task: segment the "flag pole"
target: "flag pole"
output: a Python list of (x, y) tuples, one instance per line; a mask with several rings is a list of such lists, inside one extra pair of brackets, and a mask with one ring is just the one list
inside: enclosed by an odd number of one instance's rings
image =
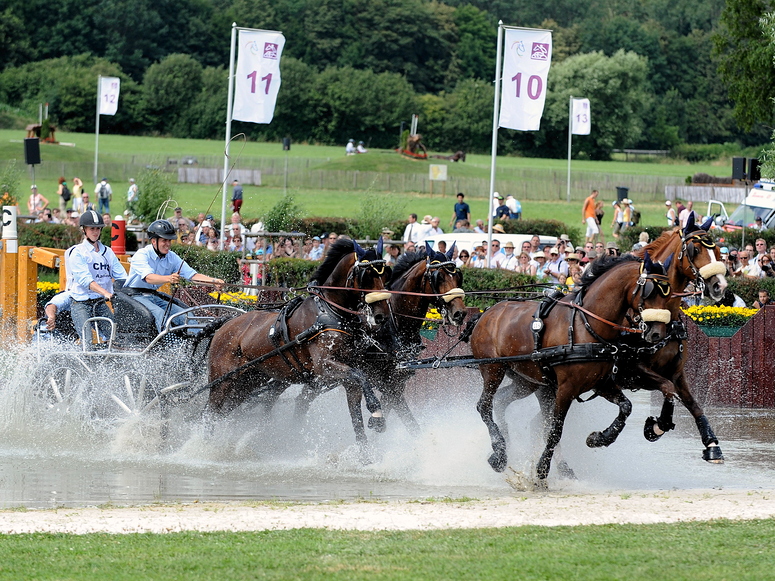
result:
[(101, 97), (100, 93), (101, 87), (101, 75), (98, 75), (98, 85), (96, 105), (95, 137), (95, 149), (93, 175), (93, 185), (98, 184), (98, 157), (99, 143), (100, 121), (100, 101)]
[(499, 103), (501, 79), (501, 72), (503, 45), (503, 22), (501, 19), (498, 24), (497, 48), (494, 93), (493, 124), (492, 133), (491, 156), (490, 182), (488, 208), (488, 247), (485, 249), (487, 264), (488, 269), (491, 265), (491, 254), (493, 219), (493, 196), (495, 189), (497, 147), (499, 107)]
[(228, 88), (226, 128), (224, 156), (224, 169), (222, 182), (221, 231), (219, 246), (220, 251), (224, 249), (225, 243), (226, 212), (227, 200), (227, 181), (229, 170), (229, 158), (231, 134), (232, 114), (232, 105), (234, 89), (234, 79), (235, 57), (237, 25), (235, 21), (232, 23), (230, 53), (229, 74)]
[(569, 115), (568, 138), (568, 151), (567, 158), (568, 156), (567, 171), (567, 202), (569, 203), (571, 200), (571, 155), (572, 135), (573, 113), (573, 96), (571, 95), (569, 99)]

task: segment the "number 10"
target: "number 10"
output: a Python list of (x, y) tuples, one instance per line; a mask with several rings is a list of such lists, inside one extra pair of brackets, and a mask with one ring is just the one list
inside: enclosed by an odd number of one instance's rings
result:
[[(527, 95), (532, 100), (537, 100), (541, 95), (543, 87), (543, 82), (541, 77), (537, 75), (531, 75), (528, 80), (527, 87)], [(519, 98), (521, 91), (521, 81), (522, 73), (517, 73), (511, 80), (516, 82), (516, 97)]]

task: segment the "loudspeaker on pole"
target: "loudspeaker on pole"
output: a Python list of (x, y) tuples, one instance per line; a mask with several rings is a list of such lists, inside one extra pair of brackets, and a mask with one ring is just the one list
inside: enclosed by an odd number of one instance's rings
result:
[(732, 157), (732, 178), (736, 180), (742, 180), (746, 179), (746, 158), (740, 157)]
[(41, 163), (40, 157), (39, 138), (25, 138), (24, 142), (25, 164), (30, 165), (37, 165)]

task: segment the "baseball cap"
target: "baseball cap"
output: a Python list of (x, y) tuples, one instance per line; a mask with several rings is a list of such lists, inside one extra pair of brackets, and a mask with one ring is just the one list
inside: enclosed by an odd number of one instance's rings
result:
[(182, 211), (182, 208), (181, 207), (177, 207), (173, 210), (177, 212), (178, 211)]
[(665, 205), (667, 206), (671, 206), (672, 204), (670, 200), (666, 200), (668, 201), (665, 201)]
[(206, 214), (206, 220), (213, 220), (214, 218), (212, 214), (208, 214), (207, 216)]
[(318, 236), (313, 236), (312, 240), (316, 240), (319, 241), (322, 239)]
[(617, 249), (617, 251), (619, 247), (618, 246), (615, 242), (609, 242), (606, 244), (606, 248), (609, 249)]
[(208, 227), (212, 227), (211, 223), (207, 220), (206, 220), (202, 222), (201, 227), (203, 228)]
[(550, 250), (550, 255), (559, 255), (559, 252), (557, 248), (556, 247), (552, 247)]
[(729, 249), (727, 247), (723, 247), (720, 249), (720, 253), (723, 254), (729, 254)]

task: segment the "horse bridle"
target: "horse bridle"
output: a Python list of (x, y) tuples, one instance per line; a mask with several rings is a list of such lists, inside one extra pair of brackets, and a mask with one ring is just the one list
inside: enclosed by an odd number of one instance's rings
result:
[[(362, 287), (364, 279), (370, 268), (378, 278), (386, 274), (388, 268), (385, 260), (381, 259), (369, 260), (365, 259), (358, 261), (357, 257), (348, 275), (345, 285), (346, 288), (355, 288), (356, 280), (359, 287)], [(370, 304), (389, 299), (390, 293), (378, 291), (365, 291), (361, 290), (359, 303), (357, 309), (359, 311), (366, 309), (370, 310)]]
[(697, 248), (694, 242), (698, 242), (704, 247), (711, 250), (715, 248), (716, 244), (711, 235), (703, 230), (682, 236), (682, 246), (677, 259), (681, 260), (685, 255), (693, 274), (695, 286), (698, 292), (704, 293), (705, 285), (705, 279), (718, 274), (722, 274), (726, 272), (726, 268), (721, 262), (708, 264), (698, 269), (694, 263), (694, 259), (697, 255)]
[(457, 274), (457, 266), (454, 260), (441, 261), (437, 260), (433, 260), (429, 257), (426, 258), (426, 268), (423, 277), (423, 282), (430, 285), (431, 291), (434, 296), (432, 301), (442, 317), (442, 321), (446, 321), (447, 311), (447, 304), (455, 298), (464, 296), (465, 292), (460, 288), (456, 287), (444, 293), (440, 293), (440, 286), (439, 279), (442, 270), (453, 276)]

